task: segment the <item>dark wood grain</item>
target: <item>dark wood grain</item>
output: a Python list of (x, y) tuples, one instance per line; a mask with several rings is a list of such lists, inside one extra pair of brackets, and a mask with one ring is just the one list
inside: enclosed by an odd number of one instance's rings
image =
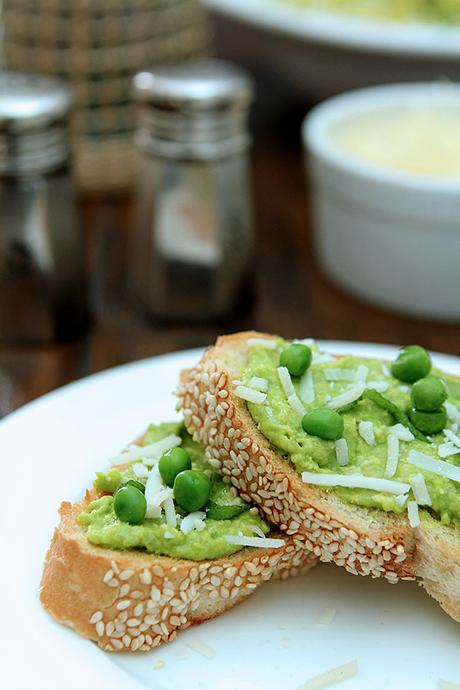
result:
[(258, 239), (254, 277), (254, 299), (251, 307), (220, 321), (209, 323), (157, 323), (147, 320), (128, 299), (125, 274), (126, 255), (130, 242), (130, 200), (83, 202), (84, 235), (86, 239), (95, 322), (91, 332), (74, 342), (37, 347), (0, 346), (0, 415), (4, 415), (36, 397), (79, 377), (133, 360), (166, 352), (209, 344), (221, 332), (253, 327), (291, 337), (308, 336), (319, 338), (368, 341), (398, 344), (416, 342), (438, 351), (460, 354), (460, 329), (458, 324), (439, 324), (412, 320), (380, 311), (351, 298), (326, 280), (317, 266), (312, 248), (308, 198), (300, 148), (299, 127), (306, 105), (294, 101), (284, 85), (262, 80), (254, 120), (253, 177)]

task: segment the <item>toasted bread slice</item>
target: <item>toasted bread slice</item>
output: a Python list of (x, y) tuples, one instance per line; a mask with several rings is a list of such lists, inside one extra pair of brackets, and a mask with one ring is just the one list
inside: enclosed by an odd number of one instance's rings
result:
[(215, 346), (207, 350), (199, 364), (194, 369), (183, 372), (178, 392), (179, 406), (184, 416), (187, 429), (206, 449), (213, 465), (229, 478), (243, 498), (261, 507), (270, 521), (287, 534), (304, 533), (314, 553), (324, 562), (334, 562), (354, 574), (384, 577), (391, 582), (420, 578), (425, 588), (455, 620), (460, 621), (460, 541), (458, 529), (445, 526), (425, 513), (419, 528), (412, 529), (406, 516), (358, 507), (344, 502), (331, 492), (304, 483), (292, 464), (278, 453), (256, 426), (243, 400), (234, 394), (235, 381), (239, 378), (246, 364), (250, 338), (279, 338), (265, 333), (245, 332), (219, 338)]
[(134, 550), (111, 550), (92, 545), (87, 539), (85, 529), (77, 521), (77, 517), (98, 494), (88, 491), (84, 500), (74, 504), (63, 502), (60, 508), (60, 523), (56, 529), (46, 556), (40, 590), (40, 600), (47, 611), (55, 618), (108, 651), (145, 651), (174, 639), (177, 631), (212, 618), (243, 601), (264, 582), (272, 578), (286, 578), (306, 571), (316, 563), (317, 559), (311, 552), (305, 539), (300, 535), (288, 537), (278, 534), (269, 534), (286, 539), (284, 546), (277, 548), (245, 548), (226, 558), (202, 561), (193, 561), (149, 554)]

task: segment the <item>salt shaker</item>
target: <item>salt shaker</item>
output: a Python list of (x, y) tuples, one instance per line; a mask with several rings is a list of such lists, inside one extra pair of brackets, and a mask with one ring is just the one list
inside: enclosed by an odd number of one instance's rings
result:
[(137, 300), (151, 315), (162, 318), (206, 319), (221, 316), (232, 310), (247, 285), (253, 249), (253, 228), (247, 153), (250, 141), (247, 130), (248, 111), (253, 95), (252, 82), (243, 70), (223, 61), (201, 59), (138, 73), (134, 79), (134, 94), (140, 105), (139, 126), (135, 136), (139, 154), (139, 172), (135, 208), (131, 281)]
[(76, 198), (69, 170), (68, 116), (71, 103), (70, 91), (58, 82), (47, 77), (0, 71), (0, 340), (21, 342), (44, 342), (53, 339), (66, 339), (79, 333), (88, 323), (83, 274), (82, 255)]

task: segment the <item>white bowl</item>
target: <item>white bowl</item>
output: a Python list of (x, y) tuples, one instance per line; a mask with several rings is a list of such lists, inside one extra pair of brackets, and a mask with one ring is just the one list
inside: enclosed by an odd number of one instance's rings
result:
[(460, 84), (417, 84), (374, 87), (334, 97), (313, 109), (303, 122), (302, 135), (309, 158), (316, 246), (319, 259), (326, 273), (337, 283), (352, 293), (380, 306), (418, 317), (445, 320), (460, 319), (460, 178), (418, 175), (378, 166), (352, 157), (330, 139), (330, 129), (351, 116), (399, 106), (420, 106), (443, 102), (460, 107)]
[(219, 31), (217, 38), (220, 50), (224, 51), (226, 57), (262, 62), (271, 67), (276, 75), (280, 73), (305, 94), (320, 98), (351, 89), (377, 84), (408, 81), (421, 81), (442, 77), (460, 81), (460, 27), (418, 23), (391, 23), (331, 12), (316, 11), (281, 0), (205, 0), (206, 5), (217, 15), (237, 23), (237, 31)]

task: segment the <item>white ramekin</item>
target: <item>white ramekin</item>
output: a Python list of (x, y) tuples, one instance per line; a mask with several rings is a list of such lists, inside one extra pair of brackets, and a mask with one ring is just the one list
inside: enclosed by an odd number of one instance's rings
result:
[(460, 105), (460, 85), (448, 83), (418, 83), (373, 87), (352, 92), (329, 99), (312, 110), (303, 122), (302, 135), (307, 153), (311, 184), (316, 248), (321, 265), (330, 278), (353, 294), (380, 306), (417, 317), (444, 320), (460, 319), (460, 179), (418, 175), (381, 167), (353, 158), (329, 138), (330, 128), (353, 115), (400, 106), (422, 106), (437, 104)]

